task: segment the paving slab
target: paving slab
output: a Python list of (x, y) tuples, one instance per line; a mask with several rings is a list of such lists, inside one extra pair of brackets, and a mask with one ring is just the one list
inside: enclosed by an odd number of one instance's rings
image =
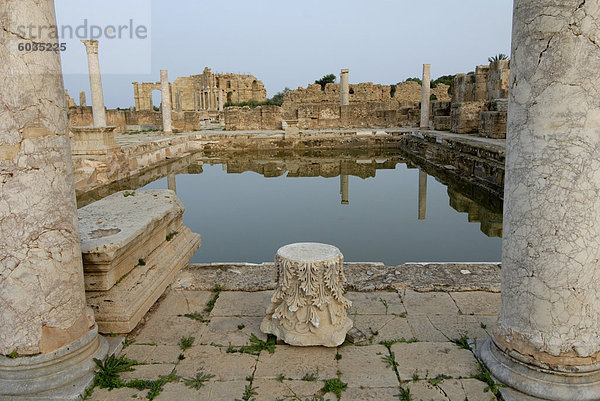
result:
[(199, 341), (204, 344), (219, 344), (227, 346), (229, 345), (238, 346), (247, 345), (252, 334), (265, 342), (268, 336), (260, 331), (260, 325), (262, 321), (262, 317), (211, 317), (210, 321), (207, 325), (206, 329), (202, 334)]
[(154, 399), (157, 401), (196, 401), (209, 399), (211, 390), (208, 383), (198, 390), (188, 387), (182, 382), (170, 383), (165, 384), (164, 389), (159, 396)]
[(413, 375), (416, 371), (420, 377), (434, 378), (439, 375), (446, 375), (454, 378), (471, 377), (477, 373), (479, 365), (472, 352), (464, 349), (459, 348), (454, 344), (447, 342), (439, 343), (426, 342), (408, 343), (396, 343), (392, 345), (391, 350), (395, 355), (396, 362), (398, 363), (398, 372), (402, 381), (412, 380)]
[(392, 387), (398, 385), (398, 380), (393, 370), (387, 367), (382, 358), (389, 354), (387, 348), (381, 345), (370, 345), (368, 346), (345, 346), (340, 348), (339, 351), (343, 358), (339, 360), (339, 370), (342, 374), (342, 381), (348, 383), (352, 383), (354, 387), (366, 386), (377, 387)]
[(252, 374), (256, 365), (257, 357), (252, 355), (236, 353), (227, 353), (225, 347), (221, 348), (212, 346), (198, 345), (191, 348), (185, 351), (185, 359), (181, 361), (177, 367), (177, 374), (182, 376), (193, 377), (200, 371), (215, 375), (214, 381), (234, 381), (238, 380), (242, 381)]
[(494, 293), (479, 291), (475, 291), (471, 292), (451, 292), (449, 294), (453, 299), (463, 315), (491, 315), (495, 316), (499, 314), (501, 295), (498, 293)]
[[(320, 391), (323, 386), (323, 382), (320, 380), (314, 381), (292, 380), (285, 380), (281, 381), (270, 379), (255, 379), (253, 382), (253, 387), (255, 387), (257, 392), (256, 399), (262, 401), (293, 400), (311, 398), (316, 395), (321, 395)], [(335, 399), (335, 395), (333, 398), (329, 397), (329, 399)]]
[(488, 338), (496, 322), (496, 316), (490, 316), (452, 315), (438, 315), (428, 317), (432, 325), (448, 339), (453, 339), (465, 336), (471, 339), (480, 338)]
[(148, 380), (154, 380), (159, 378), (159, 376), (165, 376), (170, 374), (177, 365), (170, 363), (166, 363), (164, 364), (158, 364), (138, 365), (133, 367), (134, 371), (129, 372), (125, 372), (120, 375), (121, 378), (127, 380), (137, 379)]
[(264, 317), (266, 314), (266, 309), (270, 302), (273, 291), (245, 292), (223, 291), (220, 295), (210, 316), (245, 316)]
[(178, 361), (178, 357), (182, 352), (179, 346), (171, 345), (167, 346), (163, 345), (143, 345), (131, 344), (121, 352), (129, 359), (134, 360), (140, 363), (175, 363)]
[(262, 352), (259, 358), (257, 367), (254, 375), (255, 379), (276, 379), (281, 373), (287, 378), (300, 380), (308, 374), (316, 374), (320, 380), (335, 377), (338, 369), (337, 361), (335, 357), (336, 353), (336, 348), (317, 347), (294, 347), (286, 345), (278, 345), (274, 353)]
[[(212, 381), (205, 387), (210, 391), (210, 395), (207, 401), (241, 400), (244, 394), (244, 389), (249, 383), (246, 381), (235, 380), (237, 381)], [(197, 398), (197, 400), (204, 400), (204, 398)]]
[(140, 391), (135, 389), (125, 388), (112, 389), (112, 390), (105, 389), (95, 388), (92, 395), (89, 399), (89, 401), (115, 401), (132, 400), (143, 401), (147, 400), (146, 395), (148, 391)]
[(405, 307), (409, 316), (420, 315), (445, 315), (458, 314), (459, 310), (454, 301), (447, 292), (418, 292), (411, 290), (406, 290), (403, 294), (403, 304)]
[(351, 316), (355, 314), (360, 315), (390, 315), (406, 313), (406, 310), (402, 304), (402, 300), (396, 291), (392, 292), (349, 292), (345, 295), (348, 300), (352, 301), (352, 305), (348, 312)]
[(407, 321), (411, 329), (413, 336), (422, 342), (442, 342), (450, 340), (443, 333), (435, 328), (431, 322), (429, 316), (416, 315), (418, 316), (408, 316)]
[(392, 387), (374, 387), (370, 388), (362, 386), (364, 388), (356, 387), (349, 387), (344, 391), (342, 393), (341, 401), (369, 401), (392, 400), (399, 400), (395, 396), (399, 393), (398, 386)]
[(197, 339), (199, 338), (207, 324), (181, 316), (169, 316), (167, 317), (159, 316), (148, 320), (135, 337), (136, 343), (141, 344), (174, 345), (178, 345), (181, 337), (186, 337), (193, 336)]
[(208, 315), (203, 310), (206, 306), (207, 302), (212, 298), (213, 293), (209, 291), (177, 291), (171, 289), (160, 302), (157, 309), (154, 313), (158, 316), (175, 316), (188, 314), (197, 312), (203, 315)]

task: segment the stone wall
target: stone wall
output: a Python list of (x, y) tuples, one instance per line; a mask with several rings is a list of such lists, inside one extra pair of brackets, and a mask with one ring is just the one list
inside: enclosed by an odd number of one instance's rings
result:
[[(162, 116), (161, 112), (149, 110), (136, 111), (134, 110), (126, 110), (111, 109), (106, 110), (107, 126), (117, 126), (116, 132), (124, 132), (130, 130), (129, 126), (152, 126), (159, 130), (162, 126)], [(204, 111), (195, 112), (193, 111), (172, 111), (172, 125), (175, 130), (179, 132), (185, 132), (196, 131), (202, 128), (202, 122), (210, 118), (208, 112)], [(93, 125), (93, 120), (92, 107), (82, 107), (76, 106), (69, 108), (68, 114), (69, 122), (69, 127), (84, 127)]]
[(282, 128), (282, 109), (278, 106), (269, 105), (267, 106), (260, 106), (255, 108), (251, 108), (247, 106), (243, 107), (229, 107), (225, 109), (225, 122), (226, 130), (277, 130)]
[(462, 134), (479, 132), (480, 135), (496, 138), (506, 138), (506, 122), (507, 102), (510, 71), (510, 60), (500, 60), (492, 62), (486, 66), (477, 66), (475, 72), (467, 74), (459, 74), (455, 75), (451, 111), (451, 131)]

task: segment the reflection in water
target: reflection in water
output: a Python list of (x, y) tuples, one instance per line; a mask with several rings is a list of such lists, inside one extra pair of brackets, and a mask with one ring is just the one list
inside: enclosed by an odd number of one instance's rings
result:
[[(262, 262), (270, 259), (278, 246), (289, 242), (312, 241), (326, 242), (341, 246), (350, 261), (383, 261), (390, 264), (412, 261), (466, 261), (481, 260), (496, 261), (500, 259), (500, 241), (483, 240), (467, 221), (479, 223), (479, 229), (489, 237), (502, 237), (502, 201), (484, 190), (465, 181), (457, 179), (430, 165), (419, 166), (410, 155), (398, 150), (360, 150), (199, 152), (173, 161), (97, 191), (77, 196), (79, 207), (120, 190), (147, 187), (174, 189), (186, 207), (184, 220), (189, 227), (203, 236), (204, 245), (192, 262), (243, 261)], [(353, 203), (349, 202), (350, 180), (353, 188)], [(413, 207), (417, 203), (418, 225)]]
[(419, 169), (419, 175), (418, 198), (418, 220), (426, 220), (427, 191), (427, 173), (421, 169)]
[(173, 173), (168, 174), (167, 178), (168, 188), (170, 190), (177, 192), (176, 185), (176, 175), (173, 171)]
[(340, 176), (340, 184), (341, 204), (344, 205), (348, 205), (349, 203), (349, 176), (344, 174), (343, 174), (341, 175)]

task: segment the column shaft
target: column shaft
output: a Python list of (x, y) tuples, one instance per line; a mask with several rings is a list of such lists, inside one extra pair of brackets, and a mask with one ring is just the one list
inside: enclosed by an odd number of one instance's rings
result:
[(424, 64), (423, 67), (422, 86), (421, 109), (420, 128), (425, 129), (429, 129), (430, 109), (430, 96), (431, 98), (430, 89), (430, 64)]
[[(596, 400), (600, 391), (600, 270), (599, 266), (600, 232), (600, 99), (600, 50), (597, 39), (600, 35), (600, 0), (515, 0), (514, 5), (506, 167), (501, 311), (493, 345), (484, 350), (482, 358), (496, 376), (511, 387), (529, 395), (550, 400)], [(521, 374), (525, 365), (530, 371)], [(543, 376), (539, 382), (531, 377)]]
[(340, 75), (340, 105), (348, 105), (349, 103), (349, 70), (347, 69), (342, 69)]
[(170, 86), (168, 78), (168, 70), (160, 70), (161, 82), (161, 92), (162, 106), (163, 128), (163, 133), (166, 135), (172, 134), (171, 107), (172, 109), (171, 102)]
[(426, 220), (427, 193), (427, 173), (419, 168), (419, 175), (418, 198), (418, 220)]
[(92, 98), (92, 106), (94, 125), (96, 127), (104, 127), (107, 125), (103, 94), (102, 84), (98, 52), (98, 40), (82, 40), (86, 48), (88, 60), (89, 75), (91, 96)]

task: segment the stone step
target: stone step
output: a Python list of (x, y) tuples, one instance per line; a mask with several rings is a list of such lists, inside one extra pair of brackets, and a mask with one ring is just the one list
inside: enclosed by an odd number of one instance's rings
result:
[(137, 266), (108, 291), (86, 291), (87, 303), (93, 308), (100, 333), (128, 333), (133, 330), (145, 314), (173, 280), (176, 274), (187, 265), (189, 260), (200, 246), (201, 242), (200, 234), (192, 233), (186, 226), (181, 226), (175, 231), (179, 232), (170, 241), (166, 241), (164, 236), (162, 237), (163, 243), (146, 258), (144, 266)]

